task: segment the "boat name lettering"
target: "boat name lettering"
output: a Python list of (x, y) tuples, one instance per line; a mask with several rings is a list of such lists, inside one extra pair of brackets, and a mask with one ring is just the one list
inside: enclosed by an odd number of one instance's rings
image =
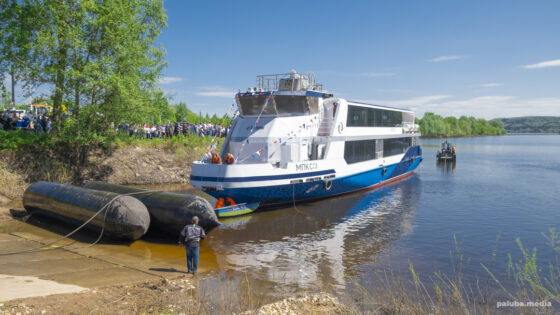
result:
[(308, 171), (317, 169), (317, 163), (302, 163), (300, 164), (296, 164), (296, 171)]

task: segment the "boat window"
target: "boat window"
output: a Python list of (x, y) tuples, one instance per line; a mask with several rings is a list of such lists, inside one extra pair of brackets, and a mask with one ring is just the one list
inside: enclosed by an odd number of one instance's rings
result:
[(402, 124), (403, 118), (403, 113), (399, 111), (388, 110), (358, 106), (348, 105), (347, 124), (348, 127), (393, 127)]
[(269, 95), (264, 94), (260, 95), (246, 95), (248, 96), (239, 95), (237, 98), (237, 103), (241, 116), (257, 116), (262, 113), (264, 115), (276, 115), (277, 113), (273, 102), (269, 101), (266, 107), (264, 108), (266, 102)]
[(279, 114), (306, 114), (308, 111), (308, 104), (306, 96), (286, 95), (277, 95), (273, 97)]
[(237, 99), (238, 107), (242, 116), (258, 116), (262, 112), (263, 115), (300, 115), (319, 114), (319, 98), (300, 95), (274, 95), (265, 108), (263, 108), (267, 100), (268, 95), (262, 94), (264, 95), (239, 95)]
[(407, 137), (403, 138), (383, 139), (383, 157), (384, 157), (401, 154), (406, 152), (411, 145), (412, 141), (412, 137)]
[(375, 139), (370, 140), (346, 141), (345, 144), (344, 155), (345, 161), (349, 164), (375, 159)]

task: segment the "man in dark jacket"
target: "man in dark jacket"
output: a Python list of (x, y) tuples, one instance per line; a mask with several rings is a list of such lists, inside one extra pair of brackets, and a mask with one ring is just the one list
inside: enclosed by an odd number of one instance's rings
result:
[(179, 241), (179, 245), (185, 246), (186, 251), (187, 261), (188, 273), (196, 274), (198, 265), (200, 240), (206, 237), (204, 230), (198, 225), (199, 219), (196, 215), (192, 219), (192, 224), (186, 225), (183, 229), (180, 234)]

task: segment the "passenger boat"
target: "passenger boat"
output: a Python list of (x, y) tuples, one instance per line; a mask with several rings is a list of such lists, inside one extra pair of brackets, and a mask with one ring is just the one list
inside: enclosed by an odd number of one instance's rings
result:
[[(414, 113), (410, 110), (352, 101), (336, 97), (324, 90), (321, 84), (317, 84), (313, 74), (292, 73), (257, 76), (257, 87), (235, 94), (238, 112), (233, 120), (231, 130), (219, 152), (209, 151), (202, 160), (193, 163), (190, 180), (193, 186), (217, 198), (217, 214), (223, 213), (229, 216), (248, 213), (264, 206), (273, 206), (325, 198), (371, 188), (397, 180), (410, 174), (422, 160), (422, 150), (418, 144), (419, 128), (414, 122)], [(234, 211), (222, 209), (228, 207)]]

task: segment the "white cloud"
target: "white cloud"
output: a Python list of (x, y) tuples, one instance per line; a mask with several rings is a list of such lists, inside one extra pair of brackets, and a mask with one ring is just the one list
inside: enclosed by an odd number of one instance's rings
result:
[(487, 87), (489, 88), (492, 87), (496, 87), (504, 85), (500, 83), (486, 83), (488, 84), (484, 84), (480, 85), (483, 87)]
[(430, 62), (438, 62), (454, 60), (462, 59), (465, 57), (463, 56), (441, 56), (439, 57), (438, 57), (428, 60)]
[(183, 79), (184, 78), (176, 77), (162, 77), (158, 79), (159, 83), (159, 84), (163, 85), (176, 83), (182, 81)]
[(454, 116), (459, 117), (463, 115), (489, 119), (504, 117), (533, 116), (560, 116), (560, 97), (538, 98), (529, 98), (525, 99), (512, 96), (506, 96), (492, 95), (463, 99), (453, 99), (451, 95), (435, 95), (421, 96), (409, 99), (397, 100), (368, 100), (364, 102), (406, 108), (408, 108), (414, 111), (417, 117), (422, 117), (425, 112), (432, 112), (444, 116)]
[(555, 59), (557, 60), (546, 61), (534, 64), (521, 66), (524, 68), (529, 69), (543, 68), (550, 67), (560, 66), (560, 59)]
[(199, 91), (195, 93), (196, 95), (201, 96), (212, 97), (233, 98), (237, 92), (236, 90), (229, 88), (218, 86), (204, 86), (198, 88)]
[(380, 77), (395, 76), (396, 74), (397, 73), (387, 72), (370, 72), (368, 73), (361, 73), (360, 76), (367, 77)]

